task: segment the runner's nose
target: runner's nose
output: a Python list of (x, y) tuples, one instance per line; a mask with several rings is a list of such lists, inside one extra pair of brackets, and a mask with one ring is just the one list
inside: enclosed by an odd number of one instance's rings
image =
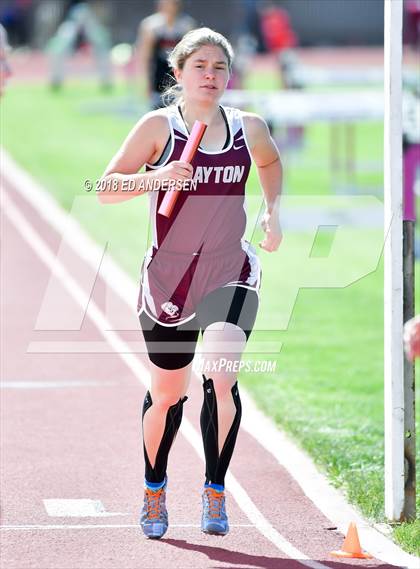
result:
[(206, 69), (205, 76), (206, 79), (209, 80), (214, 80), (215, 76), (215, 73), (210, 69)]

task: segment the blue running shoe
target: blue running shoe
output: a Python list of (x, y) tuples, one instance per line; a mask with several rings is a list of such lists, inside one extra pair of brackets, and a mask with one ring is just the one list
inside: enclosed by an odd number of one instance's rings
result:
[(201, 528), (204, 533), (215, 535), (226, 535), (229, 531), (229, 527), (228, 520), (225, 508), (225, 493), (217, 491), (210, 487), (206, 487), (203, 492), (202, 501), (203, 499), (203, 508)]
[(144, 493), (144, 505), (141, 513), (140, 524), (145, 536), (151, 539), (159, 539), (165, 534), (168, 528), (168, 515), (165, 502), (166, 498), (166, 487), (167, 483), (165, 480), (165, 485), (157, 491), (154, 491), (148, 488), (145, 488)]

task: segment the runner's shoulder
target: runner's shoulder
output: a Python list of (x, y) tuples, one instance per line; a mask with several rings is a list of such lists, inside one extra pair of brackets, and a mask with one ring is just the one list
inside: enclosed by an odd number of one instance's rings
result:
[(259, 115), (255, 113), (242, 111), (242, 115), (244, 126), (246, 131), (246, 135), (251, 146), (253, 146), (255, 142), (269, 134), (269, 130), (266, 121)]
[(244, 124), (247, 129), (251, 133), (265, 132), (268, 128), (267, 124), (263, 117), (253, 112), (249, 112), (241, 111)]
[(140, 120), (138, 124), (143, 126), (146, 129), (150, 129), (150, 131), (156, 134), (164, 134), (168, 135), (169, 133), (168, 112), (166, 108), (161, 108), (149, 112), (144, 115)]

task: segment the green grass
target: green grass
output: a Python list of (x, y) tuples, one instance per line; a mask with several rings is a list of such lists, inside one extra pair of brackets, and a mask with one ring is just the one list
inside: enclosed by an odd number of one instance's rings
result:
[(90, 84), (79, 84), (60, 93), (50, 93), (43, 85), (29, 86), (11, 86), (1, 106), (2, 132), (2, 142), (15, 158), (20, 162), (39, 180), (47, 187), (66, 209), (70, 208), (74, 196), (83, 193), (83, 180), (87, 178), (97, 178), (103, 171), (112, 154), (117, 150), (132, 122), (110, 117), (105, 122), (102, 114), (81, 112), (88, 99), (110, 100), (111, 96), (101, 96), (96, 87)]
[[(307, 232), (287, 232), (280, 251), (273, 255), (260, 252), (263, 268), (263, 292), (260, 312), (247, 349), (249, 358), (276, 359), (276, 373), (242, 374), (241, 381), (251, 392), (259, 406), (307, 450), (336, 486), (344, 490), (349, 498), (371, 520), (384, 521), (383, 488), (383, 269), (379, 256), (382, 237), (380, 229), (340, 229), (333, 241), (328, 233), (318, 234), (316, 242), (317, 257), (309, 257), (315, 236)], [(99, 111), (103, 107), (111, 107), (125, 96), (122, 86), (112, 95), (101, 95), (93, 84), (70, 84), (60, 94), (52, 94), (43, 86), (11, 85), (1, 106), (2, 142), (20, 164), (29, 170), (87, 230), (100, 244), (109, 241), (109, 251), (133, 277), (137, 279), (143, 253), (147, 245), (148, 207), (146, 196), (114, 206), (99, 206), (94, 195), (83, 191), (83, 180), (98, 178), (136, 120), (134, 116), (128, 117)], [(330, 127), (317, 123), (306, 130), (304, 154), (284, 154), (286, 194), (293, 196), (332, 196), (332, 181), (329, 173)], [(355, 132), (357, 143), (357, 161), (362, 165), (368, 159), (378, 162), (382, 161), (382, 125), (357, 125)], [(393, 537), (408, 551), (420, 554), (420, 516), (415, 523), (398, 525)], [(381, 171), (356, 172), (355, 180), (361, 194), (382, 186)], [(250, 196), (261, 195), (257, 177), (253, 169), (246, 189)], [(282, 347), (280, 353), (262, 353), (259, 342)], [(98, 112), (86, 113), (87, 103), (94, 101)], [(259, 205), (251, 203), (250, 220)], [(252, 238), (256, 244), (262, 234), (257, 230)], [(420, 492), (417, 507), (420, 514)]]

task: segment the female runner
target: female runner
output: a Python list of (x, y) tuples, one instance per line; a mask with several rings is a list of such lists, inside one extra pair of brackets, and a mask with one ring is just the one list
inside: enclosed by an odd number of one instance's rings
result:
[[(140, 523), (145, 535), (150, 538), (162, 538), (168, 527), (168, 516), (165, 504), (168, 454), (181, 423), (198, 335), (202, 333), (203, 370), (212, 370), (203, 374), (203, 402), (200, 419), (206, 464), (203, 494), (202, 532), (225, 536), (229, 529), (225, 505), (224, 478), (233, 453), (241, 418), (241, 404), (237, 379), (237, 366), (254, 324), (258, 308), (261, 271), (255, 249), (243, 239), (246, 223), (244, 204), (245, 186), (252, 160), (257, 168), (265, 200), (265, 211), (261, 223), (266, 235), (259, 247), (270, 252), (278, 250), (282, 237), (279, 221), (279, 201), (282, 177), (282, 169), (278, 151), (270, 136), (266, 123), (260, 116), (219, 105), (232, 69), (233, 51), (225, 37), (207, 27), (188, 32), (170, 53), (169, 60), (177, 82), (167, 95), (173, 97), (170, 106), (146, 114), (135, 126), (105, 171), (103, 180), (110, 183), (115, 191), (98, 194), (101, 203), (116, 203), (148, 192), (153, 242), (143, 261), (138, 308), (139, 317), (150, 359), (151, 387), (145, 397), (142, 415), (145, 474), (144, 503)], [(191, 164), (179, 160), (187, 138), (196, 119), (208, 125), (200, 146)], [(168, 219), (157, 212), (169, 185), (176, 183), (191, 191), (180, 191), (173, 211)], [(129, 180), (136, 185), (134, 191), (122, 191)], [(145, 172), (137, 173), (144, 164)]]

